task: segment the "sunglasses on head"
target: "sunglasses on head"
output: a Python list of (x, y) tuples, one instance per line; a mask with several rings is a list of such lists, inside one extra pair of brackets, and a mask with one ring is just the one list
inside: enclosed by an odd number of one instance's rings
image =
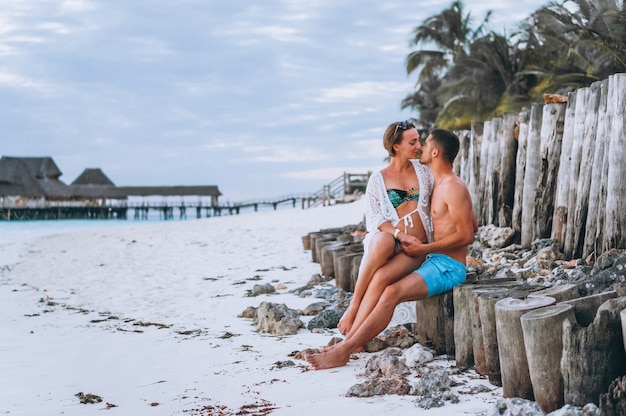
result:
[(412, 123), (406, 120), (405, 121), (397, 122), (396, 125), (393, 135), (395, 136), (399, 128), (402, 130), (406, 130), (414, 127)]

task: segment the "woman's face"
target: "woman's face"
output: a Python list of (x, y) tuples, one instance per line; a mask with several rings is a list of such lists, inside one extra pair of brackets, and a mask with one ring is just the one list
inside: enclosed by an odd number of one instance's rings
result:
[(419, 134), (415, 128), (411, 128), (404, 131), (403, 130), (401, 142), (398, 144), (394, 145), (395, 150), (397, 156), (402, 156), (409, 159), (414, 159), (418, 158), (421, 150), (421, 144), (419, 140)]

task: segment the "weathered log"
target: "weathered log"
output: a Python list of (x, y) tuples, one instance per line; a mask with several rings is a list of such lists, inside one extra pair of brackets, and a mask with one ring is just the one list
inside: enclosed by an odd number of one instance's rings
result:
[(621, 322), (622, 326), (622, 330), (623, 340), (625, 351), (626, 349), (626, 310), (622, 310), (620, 314)]
[(453, 291), (449, 291), (416, 302), (416, 308), (417, 322), (415, 328), (416, 335), (419, 343), (430, 347), (435, 350), (438, 354), (446, 354), (454, 357), (454, 318)]
[(541, 116), (542, 117), (543, 104), (536, 103), (532, 105), (530, 115), (527, 145), (526, 166), (523, 188), (523, 200), (521, 230), (521, 245), (525, 248), (530, 248), (532, 241), (534, 240), (532, 219), (535, 196), (535, 190), (540, 173)]
[(575, 299), (579, 297), (578, 288), (576, 284), (567, 283), (554, 286), (541, 290), (534, 292), (529, 294), (529, 297), (540, 296), (549, 296), (554, 298), (556, 302), (560, 302), (568, 300)]
[(532, 387), (535, 401), (539, 404), (544, 412), (548, 413), (560, 408), (564, 405), (564, 394), (563, 379), (560, 371), (560, 367), (563, 345), (562, 333), (563, 321), (567, 319), (575, 323), (575, 318), (572, 306), (567, 304), (557, 304), (527, 312), (520, 317), (523, 332), (524, 342)]
[(471, 333), (474, 364), (475, 371), (479, 374), (484, 375), (488, 373), (485, 354), (485, 350), (480, 311), (480, 305), (478, 299), (478, 297), (482, 295), (501, 291), (503, 288), (499, 287), (475, 288), (471, 293), (470, 314), (472, 333)]
[(335, 266), (335, 278), (336, 286), (348, 292), (353, 292), (354, 288), (352, 284), (351, 276), (352, 276), (353, 259), (358, 256), (358, 257), (362, 257), (362, 253), (345, 253), (345, 251), (343, 255), (337, 255), (337, 256), (334, 262)]
[(588, 326), (595, 318), (599, 307), (608, 300), (617, 297), (617, 293), (614, 291), (608, 291), (602, 293), (565, 301), (562, 302), (573, 306), (577, 323), (582, 326)]
[(518, 148), (516, 158), (516, 166), (515, 189), (514, 201), (512, 219), (512, 227), (518, 237), (520, 234), (522, 217), (524, 178), (526, 167), (526, 161), (528, 134), (529, 109), (523, 108), (518, 117)]
[(512, 278), (494, 279), (479, 281), (470, 281), (469, 276), (464, 283), (453, 288), (454, 320), (454, 329), (455, 361), (457, 366), (461, 368), (471, 368), (474, 364), (473, 346), (472, 335), (472, 323), (470, 313), (470, 307), (473, 307), (472, 291), (479, 288), (489, 287), (507, 282), (509, 283), (516, 280)]
[(359, 275), (360, 266), (363, 258), (363, 254), (359, 252), (359, 255), (353, 257), (352, 262), (350, 273), (350, 278), (351, 286), (350, 284), (351, 289), (350, 292), (353, 292)]
[(495, 305), (496, 326), (503, 394), (504, 398), (517, 397), (533, 400), (533, 394), (523, 338), (523, 333), (520, 320), (521, 315), (532, 310), (551, 305), (555, 303), (554, 298), (546, 297), (531, 297), (524, 299), (507, 298), (499, 300)]
[(563, 246), (566, 238), (566, 229), (568, 213), (568, 201), (570, 196), (569, 189), (569, 178), (571, 166), (571, 156), (576, 126), (575, 125), (576, 93), (571, 91), (568, 95), (568, 100), (565, 112), (564, 129), (562, 137), (557, 186), (555, 193), (554, 211), (553, 226), (551, 236)]
[(626, 188), (623, 184), (623, 180), (626, 176), (626, 147), (623, 140), (626, 135), (626, 97), (626, 72), (609, 76), (608, 98), (607, 107), (610, 113), (610, 131), (608, 172), (605, 226), (603, 246), (604, 252), (612, 248), (626, 248), (626, 210), (622, 207), (626, 199)]
[(498, 214), (498, 223), (499, 227), (512, 227), (512, 219), (511, 219), (513, 208), (515, 188), (515, 170), (516, 156), (518, 145), (517, 140), (515, 140), (514, 134), (517, 115), (513, 113), (504, 113), (500, 127), (498, 140), (500, 165), (497, 168), (499, 176), (497, 199), (496, 203)]
[(610, 384), (608, 392), (600, 396), (600, 411), (602, 416), (622, 416), (626, 415), (626, 376), (621, 377), (616, 379)]
[(566, 229), (566, 237), (563, 247), (563, 251), (567, 258), (571, 258), (576, 251), (576, 244), (579, 238), (579, 230), (575, 221), (574, 210), (575, 212), (577, 198), (576, 194), (578, 186), (581, 170), (581, 163), (583, 156), (583, 148), (585, 145), (585, 113), (589, 102), (591, 91), (590, 87), (581, 88), (576, 91), (575, 127), (572, 147), (570, 171), (570, 175), (568, 179), (562, 178), (568, 181), (569, 185), (568, 214)]
[(335, 240), (326, 244), (322, 244), (320, 252), (320, 262), (321, 272), (322, 276), (329, 278), (335, 277), (334, 257), (334, 253), (337, 252), (344, 253), (346, 244)]
[(510, 296), (511, 292), (511, 288), (504, 288), (490, 293), (479, 293), (477, 297), (484, 351), (485, 367), (485, 372), (491, 384), (498, 386), (502, 386), (497, 336), (495, 312), (495, 304), (500, 300)]
[[(591, 133), (595, 139), (591, 150), (594, 154), (591, 164), (591, 175), (589, 189), (589, 195), (586, 225), (584, 232), (584, 239), (582, 253), (582, 257), (586, 258), (593, 253), (596, 257), (601, 253), (604, 228), (605, 209), (606, 199), (605, 186), (608, 174), (608, 148), (609, 138), (607, 132), (610, 127), (608, 123), (610, 118), (607, 115), (607, 96), (608, 80), (598, 83), (599, 91), (599, 99), (597, 113), (597, 127), (596, 131)], [(587, 140), (592, 140), (589, 136)]]
[(318, 237), (312, 237), (314, 242), (312, 253), (312, 261), (316, 263), (321, 263), (322, 255), (322, 251), (323, 247), (336, 241), (336, 236), (330, 235), (322, 235)]
[(480, 225), (483, 225), (481, 221), (480, 214), (482, 207), (481, 194), (482, 196), (481, 169), (480, 160), (483, 140), (484, 122), (478, 122), (472, 121), (471, 126), (471, 133), (470, 138), (471, 144), (468, 156), (468, 171), (469, 177), (467, 183), (473, 202), (473, 211)]
[(626, 297), (607, 300), (598, 310), (595, 318), (589, 326), (583, 327), (576, 323), (571, 323), (566, 320), (563, 325), (563, 356), (561, 362), (561, 371), (564, 383), (564, 394), (565, 402), (577, 406), (583, 406), (591, 401), (598, 406), (600, 394), (606, 393), (611, 382), (616, 378), (626, 374), (626, 353), (624, 349), (620, 315), (621, 311), (626, 308)]

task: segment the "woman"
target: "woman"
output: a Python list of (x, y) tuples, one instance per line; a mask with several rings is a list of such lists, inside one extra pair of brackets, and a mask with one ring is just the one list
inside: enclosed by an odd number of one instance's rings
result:
[[(417, 239), (424, 242), (432, 241), (432, 222), (430, 216), (430, 198), (433, 186), (433, 179), (428, 168), (417, 160), (421, 147), (418, 133), (413, 124), (407, 121), (393, 123), (388, 126), (383, 137), (383, 144), (390, 157), (390, 165), (371, 175), (366, 190), (366, 226), (368, 233), (364, 239), (364, 253), (352, 299), (348, 308), (338, 324), (339, 331), (348, 338), (352, 330), (358, 327), (372, 310), (385, 286), (415, 270), (423, 262), (423, 257), (410, 257), (402, 252), (401, 242), (410, 239)], [(385, 277), (374, 278), (375, 272), (387, 263)]]

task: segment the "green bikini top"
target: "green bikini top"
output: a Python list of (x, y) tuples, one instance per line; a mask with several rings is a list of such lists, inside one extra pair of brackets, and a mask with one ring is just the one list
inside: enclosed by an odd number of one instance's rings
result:
[(419, 193), (415, 191), (415, 187), (408, 190), (392, 189), (386, 190), (391, 203), (396, 208), (405, 202), (410, 201), (419, 201)]

